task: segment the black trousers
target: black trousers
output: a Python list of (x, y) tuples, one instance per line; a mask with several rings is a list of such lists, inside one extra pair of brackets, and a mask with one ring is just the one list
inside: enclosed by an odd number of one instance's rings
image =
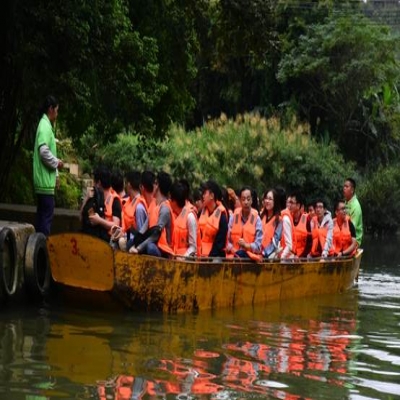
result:
[(36, 232), (42, 232), (46, 237), (50, 235), (51, 227), (52, 222), (54, 213), (55, 203), (54, 195), (37, 194), (37, 209), (35, 223), (35, 228)]

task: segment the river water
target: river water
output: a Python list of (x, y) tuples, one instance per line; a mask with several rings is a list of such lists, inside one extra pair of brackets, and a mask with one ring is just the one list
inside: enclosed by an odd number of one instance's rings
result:
[(72, 308), (44, 304), (39, 306), (9, 307), (0, 311), (0, 400), (88, 399), (102, 400), (153, 399), (349, 399), (358, 400), (381, 399), (400, 399), (400, 243), (370, 242), (366, 243), (358, 286), (345, 294), (282, 302), (259, 306), (182, 315), (136, 314), (126, 311), (112, 312), (76, 305)]

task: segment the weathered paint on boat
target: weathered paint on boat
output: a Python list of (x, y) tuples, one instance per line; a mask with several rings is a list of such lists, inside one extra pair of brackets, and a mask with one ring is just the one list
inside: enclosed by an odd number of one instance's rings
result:
[(112, 293), (123, 303), (132, 309), (174, 312), (232, 307), (322, 294), (339, 293), (351, 288), (358, 273), (362, 250), (353, 258), (290, 262), (270, 261), (263, 263), (239, 260), (202, 261), (204, 260), (184, 261), (157, 258), (143, 255), (132, 255), (118, 250), (114, 251), (105, 243), (95, 238), (83, 234), (69, 233), (49, 237), (48, 242), (50, 262), (53, 276), (56, 281), (65, 285), (87, 289), (107, 291), (112, 289)]

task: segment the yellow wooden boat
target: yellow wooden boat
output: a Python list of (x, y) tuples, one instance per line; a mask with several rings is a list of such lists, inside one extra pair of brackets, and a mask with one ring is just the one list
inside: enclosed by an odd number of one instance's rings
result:
[(359, 272), (362, 250), (354, 257), (346, 258), (290, 261), (270, 260), (260, 263), (239, 259), (194, 259), (182, 261), (174, 259), (164, 259), (143, 255), (134, 255), (110, 248), (109, 244), (94, 237), (79, 233), (66, 233), (49, 236), (47, 243), (51, 272), (54, 281), (66, 287), (98, 292), (109, 292), (123, 304), (134, 310), (152, 310), (166, 312), (178, 312), (240, 306), (314, 295), (338, 293), (348, 290), (353, 286)]

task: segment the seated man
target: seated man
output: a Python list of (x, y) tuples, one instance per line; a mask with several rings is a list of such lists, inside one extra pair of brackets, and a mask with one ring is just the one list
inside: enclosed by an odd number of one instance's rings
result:
[[(94, 172), (94, 180), (96, 189), (104, 194), (104, 211), (100, 207), (89, 215), (88, 217), (91, 225), (101, 230), (103, 236), (105, 231), (110, 239), (114, 227), (121, 227), (121, 219), (122, 207), (120, 198), (111, 188), (111, 173), (106, 167), (99, 167)], [(83, 204), (82, 211), (86, 208)], [(96, 194), (94, 190), (93, 195)]]
[(196, 211), (195, 207), (187, 200), (187, 196), (188, 188), (181, 182), (174, 182), (170, 191), (170, 199), (171, 207), (176, 217), (174, 223), (173, 239), (172, 241), (174, 254), (185, 257), (193, 257), (197, 255), (198, 249), (198, 240), (200, 240), (200, 232), (198, 227)]
[(134, 240), (134, 234), (138, 232), (143, 233), (148, 229), (148, 217), (146, 201), (140, 192), (141, 174), (139, 171), (131, 171), (126, 174), (126, 190), (128, 197), (122, 209), (122, 228), (119, 235), (115, 235), (115, 239), (119, 239), (119, 246), (121, 250), (128, 250), (133, 246)]
[(296, 255), (301, 258), (306, 257), (310, 252), (312, 244), (311, 227), (311, 218), (308, 214), (304, 212), (304, 200), (302, 194), (298, 191), (293, 191), (288, 198), (288, 202), (290, 205), (290, 211), (292, 215), (293, 220), (296, 243)]
[(333, 255), (333, 221), (330, 213), (326, 207), (326, 203), (320, 199), (315, 202), (314, 206), (316, 214), (316, 216), (312, 219), (311, 224), (312, 239), (313, 241), (311, 251), (308, 256), (315, 257), (322, 257), (324, 258)]
[(263, 237), (262, 224), (261, 219), (257, 211), (252, 207), (252, 193), (250, 187), (242, 187), (239, 197), (241, 206), (235, 209), (229, 220), (228, 231), (228, 240), (227, 251), (232, 257), (249, 258), (256, 261), (261, 261), (261, 246)]
[(339, 257), (344, 256), (350, 256), (354, 255), (356, 251), (358, 246), (356, 238), (356, 231), (354, 226), (349, 216), (346, 215), (346, 208), (345, 203), (342, 199), (335, 204), (335, 212), (336, 218), (333, 219), (333, 236), (334, 254)]
[(220, 187), (216, 182), (210, 180), (202, 185), (203, 193), (203, 208), (200, 216), (199, 223), (201, 235), (201, 244), (200, 255), (203, 257), (226, 257), (225, 251), (227, 239), (228, 226), (227, 211), (221, 202), (222, 198), (222, 193)]
[(155, 227), (159, 234), (159, 235), (152, 234), (136, 247), (137, 246), (132, 246), (129, 251), (130, 253), (135, 254), (141, 253), (154, 256), (167, 258), (173, 254), (172, 244), (172, 240), (174, 225), (173, 211), (172, 211), (168, 196), (172, 183), (171, 175), (162, 171), (158, 173), (155, 183), (155, 197), (156, 203), (155, 216), (156, 224), (148, 228), (153, 231)]

